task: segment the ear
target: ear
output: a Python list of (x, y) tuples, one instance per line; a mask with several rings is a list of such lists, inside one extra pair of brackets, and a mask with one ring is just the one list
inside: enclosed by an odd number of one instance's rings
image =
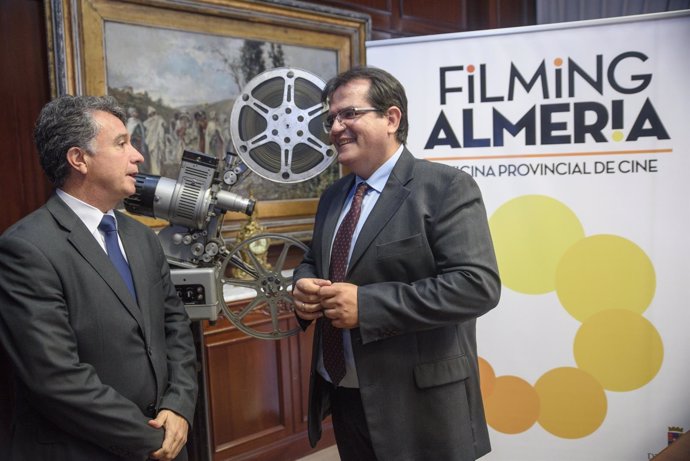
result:
[(388, 121), (388, 134), (395, 134), (397, 131), (401, 121), (402, 114), (400, 109), (396, 106), (390, 106), (386, 111), (384, 115)]
[(72, 169), (77, 171), (82, 174), (86, 174), (88, 169), (87, 158), (89, 154), (81, 148), (77, 147), (73, 147), (68, 150), (66, 157), (67, 162), (71, 167)]

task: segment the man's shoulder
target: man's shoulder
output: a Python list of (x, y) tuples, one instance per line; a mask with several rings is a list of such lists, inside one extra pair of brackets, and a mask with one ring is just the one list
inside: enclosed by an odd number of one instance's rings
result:
[(408, 177), (411, 181), (406, 183), (408, 186), (417, 189), (423, 189), (429, 192), (432, 197), (441, 197), (448, 193), (452, 189), (462, 190), (466, 193), (474, 194), (473, 190), (478, 190), (479, 186), (473, 177), (466, 172), (456, 167), (447, 164), (414, 157), (412, 170)]
[(425, 177), (435, 181), (444, 180), (449, 180), (457, 177), (471, 179), (471, 176), (458, 168), (447, 164), (434, 161), (430, 161), (424, 158), (414, 157), (414, 168), (415, 172)]
[(60, 228), (52, 215), (44, 205), (21, 219), (8, 228), (0, 237), (0, 247), (5, 249), (14, 248), (23, 248), (25, 252), (32, 248), (42, 252), (48, 252), (61, 247)]
[(53, 225), (54, 220), (45, 205), (44, 205), (25, 216), (13, 224), (3, 232), (0, 238), (32, 235), (35, 234), (41, 235), (45, 234), (46, 227), (48, 226), (48, 228)]

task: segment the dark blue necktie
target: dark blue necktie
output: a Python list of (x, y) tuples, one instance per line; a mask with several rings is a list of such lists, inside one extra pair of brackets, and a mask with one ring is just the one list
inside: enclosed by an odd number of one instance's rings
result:
[(136, 301), (136, 293), (131, 272), (128, 264), (120, 249), (116, 225), (114, 217), (109, 215), (104, 215), (98, 227), (104, 234), (107, 253), (115, 267), (122, 277), (130, 292)]

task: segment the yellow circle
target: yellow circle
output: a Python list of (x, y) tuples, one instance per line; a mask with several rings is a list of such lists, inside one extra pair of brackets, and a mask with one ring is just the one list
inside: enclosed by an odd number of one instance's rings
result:
[(617, 142), (621, 141), (624, 139), (624, 135), (622, 131), (616, 130), (612, 132), (612, 139)]
[(516, 434), (525, 431), (534, 425), (539, 415), (539, 399), (533, 387), (523, 379), (513, 376), (499, 376), (495, 381), (493, 391), (490, 396), (484, 399), (484, 405), (487, 422), (493, 429), (506, 434)]
[(639, 313), (645, 312), (654, 295), (656, 286), (655, 272), (652, 263), (645, 253), (634, 243), (621, 237), (612, 235), (597, 235), (585, 238), (576, 243), (563, 255), (556, 272), (556, 291), (561, 304), (572, 316), (581, 321), (596, 313), (610, 309), (624, 309)]
[(586, 371), (596, 378), (607, 390), (624, 392), (640, 388), (653, 379), (660, 369), (663, 359), (663, 342), (655, 327), (640, 314), (626, 310), (607, 310), (591, 316), (579, 328), (574, 341), (574, 353), (576, 362), (579, 368)]
[(556, 436), (568, 439), (582, 438), (594, 432), (604, 421), (607, 411), (607, 399), (603, 388), (592, 376), (581, 370), (569, 367), (552, 369), (540, 377), (534, 387), (541, 403), (541, 408), (538, 422), (545, 430)]
[(505, 286), (521, 293), (530, 294), (541, 294), (553, 291), (555, 287), (555, 272), (559, 261), (566, 250), (576, 242), (584, 237), (583, 227), (575, 214), (564, 204), (550, 197), (542, 195), (525, 195), (506, 202), (494, 212), (489, 220), (502, 281)]

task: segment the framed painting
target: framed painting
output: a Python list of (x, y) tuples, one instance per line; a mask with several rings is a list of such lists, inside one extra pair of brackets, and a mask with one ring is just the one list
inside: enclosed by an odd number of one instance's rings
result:
[[(46, 8), (52, 76), (51, 89), (54, 96), (65, 94), (111, 94), (128, 111), (127, 127), (132, 139), (146, 160), (140, 171), (175, 179), (183, 150), (188, 149), (218, 155), (231, 149), (230, 116), (234, 102), (250, 79), (273, 68), (293, 68), (307, 71), (325, 82), (342, 70), (365, 62), (364, 45), (371, 28), (369, 15), (290, 0), (201, 0), (193, 2), (170, 0), (51, 0)], [(268, 180), (250, 171), (233, 192), (257, 199), (256, 215), (268, 231), (298, 234), (309, 231), (320, 192), (340, 174), (336, 162), (314, 178), (296, 183), (282, 183)], [(246, 216), (231, 212), (226, 220), (231, 228), (246, 220)], [(154, 228), (166, 224), (151, 218), (137, 217)]]

